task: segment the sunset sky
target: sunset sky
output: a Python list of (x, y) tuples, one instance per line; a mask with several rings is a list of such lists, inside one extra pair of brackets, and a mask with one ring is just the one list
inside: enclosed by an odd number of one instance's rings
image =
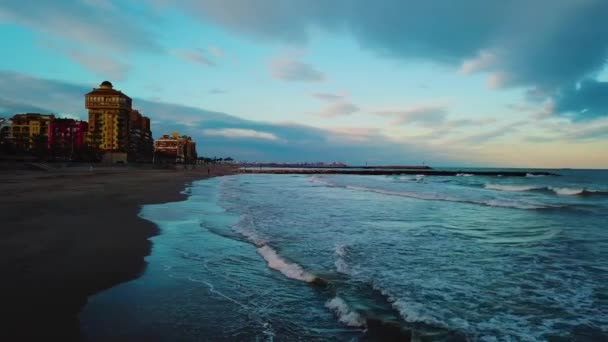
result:
[(134, 99), (134, 106), (152, 119), (154, 137), (175, 131), (194, 136), (200, 156), (228, 156), (247, 161), (341, 161), (353, 164), (419, 164), (423, 162), (436, 166), (496, 166), (608, 168), (608, 0), (419, 1), (411, 0), (175, 0), (64, 0), (42, 1), (4, 0), (0, 2), (0, 36), (3, 46), (0, 62), (0, 118), (23, 112), (45, 112), (85, 119), (84, 94), (106, 79)]

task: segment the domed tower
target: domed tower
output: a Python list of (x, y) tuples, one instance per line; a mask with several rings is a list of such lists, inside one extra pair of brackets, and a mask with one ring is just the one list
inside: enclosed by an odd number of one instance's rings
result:
[(89, 129), (87, 140), (90, 145), (105, 152), (118, 153), (126, 153), (128, 148), (129, 130), (129, 118), (132, 108), (132, 101), (130, 97), (115, 89), (110, 81), (103, 81), (98, 88), (95, 88), (90, 92), (85, 95), (85, 105), (89, 114)]

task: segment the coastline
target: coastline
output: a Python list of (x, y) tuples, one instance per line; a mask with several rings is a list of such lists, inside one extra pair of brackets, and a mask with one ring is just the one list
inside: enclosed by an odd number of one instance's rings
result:
[(123, 282), (137, 278), (146, 268), (145, 258), (152, 250), (149, 238), (159, 233), (157, 226), (139, 217), (138, 213), (142, 205), (178, 201), (187, 197), (180, 192), (192, 181), (234, 173), (232, 166), (209, 166), (200, 166), (193, 170), (165, 170), (114, 168), (97, 168), (92, 171), (84, 168), (70, 170), (36, 171), (4, 170), (0, 171), (0, 271), (4, 279), (0, 284), (0, 298), (6, 319), (1, 336), (22, 340), (42, 337), (47, 338), (53, 337), (64, 341), (81, 339), (78, 315), (89, 296)]

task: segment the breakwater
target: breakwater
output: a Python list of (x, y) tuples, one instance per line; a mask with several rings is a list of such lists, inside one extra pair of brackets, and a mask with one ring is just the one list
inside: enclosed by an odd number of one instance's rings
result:
[(259, 174), (335, 174), (358, 175), (413, 175), (436, 176), (486, 176), (523, 177), (546, 176), (559, 176), (559, 174), (548, 172), (505, 171), (450, 171), (427, 169), (406, 170), (402, 169), (375, 169), (371, 170), (367, 169), (360, 169), (356, 170), (348, 169), (305, 169), (297, 168), (292, 169), (287, 168), (283, 169), (239, 169), (238, 173)]

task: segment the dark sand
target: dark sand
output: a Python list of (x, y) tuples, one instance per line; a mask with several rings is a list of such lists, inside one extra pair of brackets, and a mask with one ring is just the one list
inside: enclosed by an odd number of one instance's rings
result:
[[(86, 168), (72, 168), (68, 171), (34, 171), (0, 170), (0, 297), (1, 317), (0, 340), (80, 340), (78, 315), (90, 295), (139, 276), (145, 268), (144, 257), (150, 253), (151, 243), (148, 238), (158, 233), (156, 225), (137, 217), (141, 205), (174, 201), (184, 198), (180, 193), (188, 182), (208, 177), (206, 166), (200, 166), (195, 170), (149, 170), (118, 168), (96, 168), (93, 172)], [(228, 166), (213, 166), (210, 176), (229, 174), (234, 170)]]

